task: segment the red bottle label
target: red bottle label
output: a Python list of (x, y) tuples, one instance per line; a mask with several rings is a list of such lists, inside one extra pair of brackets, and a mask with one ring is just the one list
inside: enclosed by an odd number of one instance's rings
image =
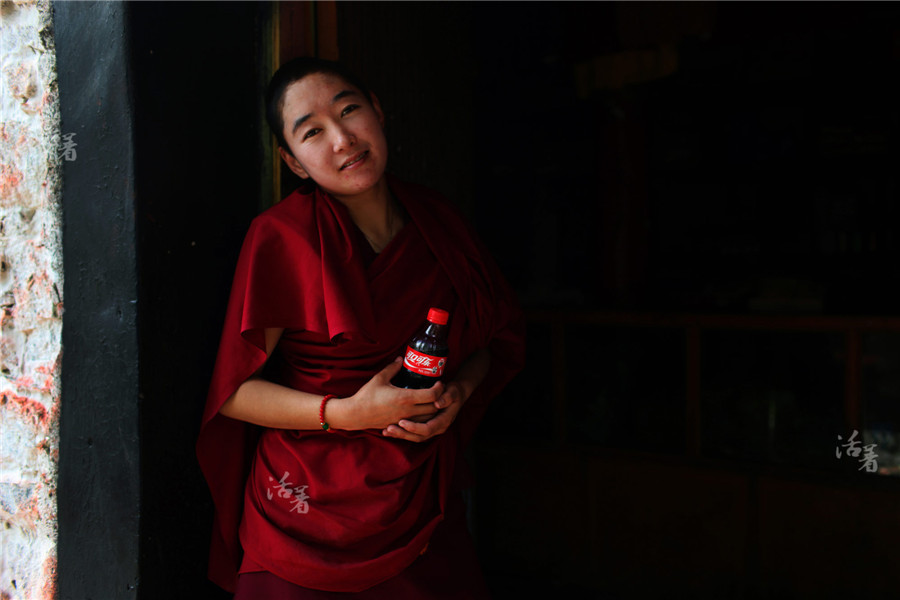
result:
[(418, 352), (408, 345), (404, 361), (404, 367), (411, 372), (426, 376), (438, 378), (442, 376), (446, 362), (446, 357), (437, 357)]

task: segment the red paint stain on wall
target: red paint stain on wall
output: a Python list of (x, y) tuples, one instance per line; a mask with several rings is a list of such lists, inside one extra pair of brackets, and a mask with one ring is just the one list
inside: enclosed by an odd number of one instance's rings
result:
[(23, 173), (11, 165), (4, 164), (0, 166), (0, 196), (8, 197), (12, 190), (20, 184), (23, 179)]
[(49, 424), (49, 413), (43, 404), (35, 400), (7, 392), (4, 392), (0, 394), (0, 406), (4, 407), (32, 420), (37, 425), (45, 427)]
[(52, 393), (54, 388), (54, 380), (52, 376), (48, 376), (39, 383), (34, 380), (31, 376), (22, 376), (13, 380), (13, 383), (20, 391), (25, 390), (33, 390), (48, 393)]
[(32, 377), (28, 376), (22, 376), (17, 378), (13, 381), (14, 385), (18, 388), (27, 388), (34, 389), (35, 387), (34, 381)]
[(41, 98), (40, 103), (38, 107), (38, 113), (43, 117), (44, 108), (50, 105), (52, 101), (49, 91), (44, 91)]
[(57, 561), (55, 556), (51, 556), (43, 563), (43, 572), (44, 584), (41, 591), (41, 597), (46, 599), (57, 598)]

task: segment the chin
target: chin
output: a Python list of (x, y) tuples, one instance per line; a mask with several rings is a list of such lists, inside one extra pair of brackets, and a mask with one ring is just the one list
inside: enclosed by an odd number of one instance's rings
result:
[(378, 186), (384, 177), (383, 170), (377, 177), (373, 175), (372, 176), (356, 178), (350, 181), (344, 182), (338, 187), (342, 190), (336, 193), (347, 195), (358, 195), (369, 191)]

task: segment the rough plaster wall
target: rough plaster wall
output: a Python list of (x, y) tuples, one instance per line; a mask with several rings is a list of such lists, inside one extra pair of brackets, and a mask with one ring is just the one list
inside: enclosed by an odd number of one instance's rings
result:
[(59, 120), (51, 15), (49, 0), (3, 0), (0, 4), (0, 103), (2, 114), (0, 132), (0, 331), (0, 474), (0, 599), (50, 599), (56, 596), (56, 498), (61, 344), (62, 280), (61, 254)]

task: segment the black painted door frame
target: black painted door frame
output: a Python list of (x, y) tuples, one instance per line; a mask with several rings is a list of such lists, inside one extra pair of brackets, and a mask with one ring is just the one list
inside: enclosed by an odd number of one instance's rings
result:
[(137, 593), (140, 508), (139, 382), (137, 325), (138, 301), (135, 204), (133, 107), (130, 95), (125, 4), (116, 2), (69, 3), (59, 1), (53, 4), (62, 133), (77, 133), (78, 160), (64, 163), (62, 192), (64, 292), (62, 383), (58, 496), (58, 582), (60, 598), (135, 598)]
[(250, 220), (271, 197), (264, 146), (269, 139), (262, 125), (262, 89), (268, 77), (269, 2), (57, 2), (52, 2), (62, 133), (77, 133), (78, 160), (64, 163), (62, 185), (64, 292), (62, 387), (58, 484), (58, 597), (63, 599), (226, 598), (205, 576), (212, 508), (207, 489), (192, 452), (240, 242)]

